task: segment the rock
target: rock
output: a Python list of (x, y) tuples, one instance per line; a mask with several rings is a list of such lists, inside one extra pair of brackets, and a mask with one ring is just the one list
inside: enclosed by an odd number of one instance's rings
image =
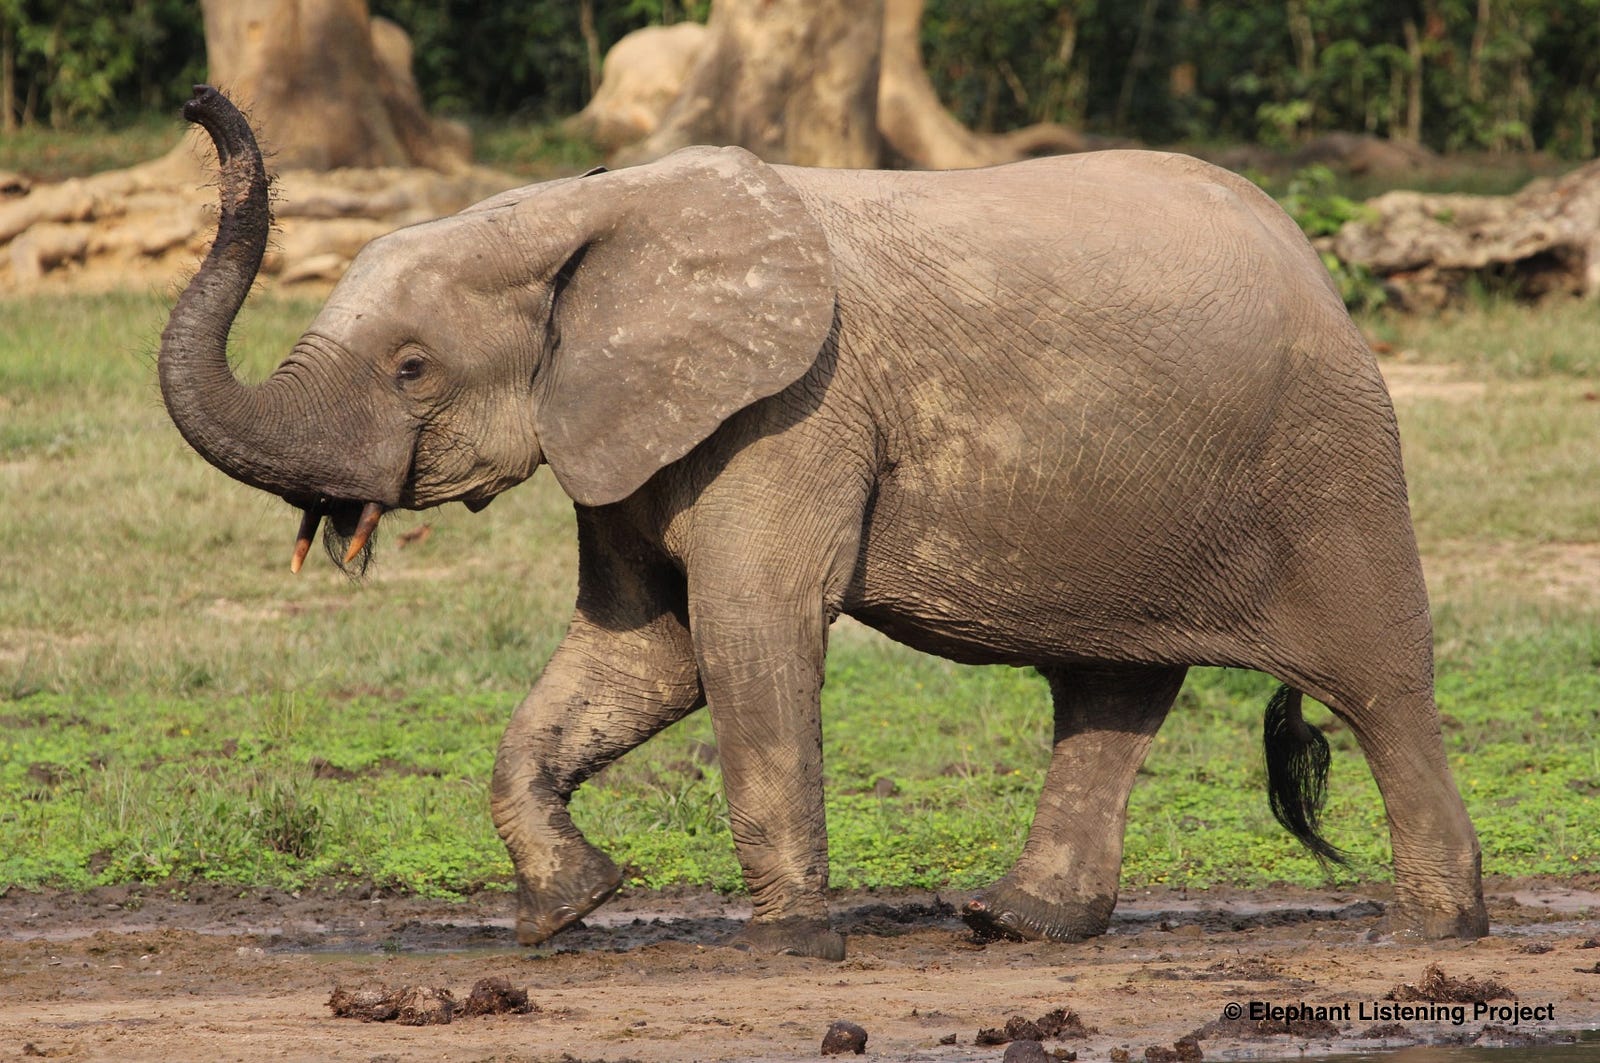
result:
[(349, 264), (350, 259), (333, 252), (328, 252), (283, 265), (279, 277), (280, 283), (287, 284), (310, 281), (334, 282), (341, 276)]
[(1045, 1050), (1041, 1042), (1033, 1040), (1017, 1040), (1011, 1042), (1006, 1048), (1002, 1057), (1003, 1063), (1057, 1063), (1056, 1058)]
[(89, 245), (91, 229), (85, 225), (40, 222), (12, 241), (9, 248), (12, 275), (22, 280), (35, 280), (64, 263), (83, 260)]
[(1384, 280), (1387, 288), (1403, 307), (1426, 309), (1443, 305), (1460, 296), (1473, 276), (1513, 286), (1527, 298), (1556, 293), (1600, 296), (1600, 161), (1594, 161), (1555, 180), (1536, 180), (1512, 196), (1442, 195), (1393, 190), (1366, 203), (1366, 216), (1346, 223), (1335, 236), (1318, 241), (1319, 249), (1332, 252), (1343, 262), (1367, 268)]
[(868, 1036), (867, 1031), (857, 1024), (840, 1019), (830, 1025), (821, 1043), (821, 1055), (864, 1054)]
[(1099, 1031), (1085, 1025), (1076, 1013), (1064, 1008), (1057, 1008), (1033, 1021), (1020, 1016), (1012, 1016), (1002, 1028), (983, 1028), (977, 1032), (974, 1043), (978, 1045), (996, 1045), (1019, 1040), (1043, 1041), (1053, 1039), (1086, 1038)]
[(1290, 155), (1291, 164), (1296, 168), (1317, 164), (1333, 167), (1354, 174), (1379, 173), (1392, 174), (1425, 171), (1439, 163), (1439, 157), (1424, 146), (1363, 134), (1344, 132), (1332, 132), (1317, 137), (1304, 145)]
[[(54, 184), (35, 184), (23, 191), (0, 173), (0, 295), (20, 294), (70, 285), (85, 291), (128, 286), (141, 289), (175, 283), (193, 269), (215, 234), (215, 176), (202, 170), (197, 152), (174, 152), (152, 163)], [(273, 204), (277, 227), (261, 273), (289, 280), (336, 281), (366, 242), (399, 227), (446, 215), (520, 183), (514, 176), (476, 167), (456, 172), (395, 168), (318, 173), (291, 171), (278, 175)]]

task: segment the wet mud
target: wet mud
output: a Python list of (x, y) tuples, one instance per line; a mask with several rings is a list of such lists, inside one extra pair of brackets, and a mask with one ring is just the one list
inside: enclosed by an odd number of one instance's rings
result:
[[(836, 1022), (861, 1029), (866, 1059), (968, 1062), (1041, 1052), (1050, 1059), (1302, 1059), (1310, 1055), (1422, 1045), (1556, 1046), (1577, 1032), (1600, 1029), (1600, 984), (1591, 944), (1600, 930), (1600, 876), (1505, 883), (1489, 891), (1494, 934), (1478, 942), (1418, 943), (1383, 935), (1384, 897), (1313, 891), (1137, 892), (1122, 898), (1108, 935), (1081, 944), (976, 942), (949, 899), (932, 894), (840, 895), (833, 906), (850, 951), (844, 963), (755, 955), (719, 945), (738, 929), (748, 909), (738, 900), (701, 892), (625, 894), (541, 950), (515, 946), (512, 897), (496, 893), (448, 903), (359, 891), (298, 896), (199, 886), (180, 893), (123, 889), (77, 894), (9, 893), (0, 898), (0, 1058), (25, 1055), (86, 1060), (247, 1059), (654, 1061), (817, 1059)], [(829, 1043), (854, 1057), (854, 1036)]]

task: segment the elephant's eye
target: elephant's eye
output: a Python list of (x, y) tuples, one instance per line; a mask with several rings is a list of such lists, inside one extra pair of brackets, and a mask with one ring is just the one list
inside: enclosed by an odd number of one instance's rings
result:
[(397, 381), (412, 381), (421, 377), (426, 363), (423, 358), (415, 354), (404, 359), (397, 368), (395, 374)]

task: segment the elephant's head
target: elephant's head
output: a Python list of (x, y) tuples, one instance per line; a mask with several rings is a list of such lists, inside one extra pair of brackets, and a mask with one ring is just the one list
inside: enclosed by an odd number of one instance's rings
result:
[(220, 93), (200, 85), (183, 112), (208, 130), (220, 153), (221, 217), (214, 246), (172, 311), (161, 341), (159, 373), (166, 406), (186, 440), (217, 468), (305, 510), (293, 567), (297, 570), (321, 517), (329, 517), (346, 563), (364, 554), (371, 529), (388, 508), (424, 508), (457, 499), (476, 509), (547, 462), (568, 494), (581, 505), (601, 505), (627, 497), (663, 466), (683, 456), (736, 411), (791, 384), (810, 368), (833, 323), (833, 283), (827, 240), (795, 192), (774, 171), (738, 149), (688, 149), (651, 166), (561, 180), (508, 192), (453, 216), (397, 231), (365, 247), (291, 353), (267, 379), (251, 387), (236, 379), (225, 356), (228, 333), (260, 266), (270, 226), (267, 180), (250, 126)]

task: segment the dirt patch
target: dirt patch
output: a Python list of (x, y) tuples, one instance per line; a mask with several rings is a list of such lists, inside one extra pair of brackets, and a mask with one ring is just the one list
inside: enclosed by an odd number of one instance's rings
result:
[[(1507, 1043), (1506, 1035), (1547, 1037), (1600, 1024), (1600, 975), (1579, 973), (1596, 955), (1580, 947), (1594, 935), (1600, 883), (1576, 878), (1508, 884), (1490, 895), (1494, 935), (1476, 943), (1418, 944), (1381, 937), (1381, 903), (1335, 892), (1138, 892), (1123, 898), (1109, 935), (1083, 944), (976, 944), (942, 897), (841, 895), (834, 908), (851, 950), (843, 964), (752, 955), (719, 945), (748, 913), (742, 901), (696, 892), (624, 895), (548, 950), (523, 950), (513, 944), (513, 899), (493, 893), (452, 904), (363, 892), (301, 897), (199, 885), (177, 896), (125, 888), (82, 894), (10, 894), (0, 899), (0, 1056), (21, 1051), (122, 1063), (173, 1058), (608, 1060), (814, 1059), (832, 1022), (854, 1022), (870, 1036), (869, 1056), (879, 1059), (1000, 1060), (1002, 1047), (977, 1043), (979, 1031), (1017, 1029), (1096, 1061), (1123, 1050), (1135, 1058), (1193, 1035), (1206, 1059), (1246, 1052), (1256, 1058), (1416, 1043)], [(1498, 982), (1545, 1018), (1517, 1021), (1464, 1015), (1398, 1024), (1362, 1018), (1399, 982), (1419, 983), (1435, 963), (1457, 981)], [(331, 992), (412, 989), (418, 1015), (439, 1014), (448, 995), (453, 1022), (422, 1026), (336, 1019)], [(1279, 1032), (1206, 1026), (1251, 1007), (1347, 1007), (1350, 1015)], [(464, 1019), (460, 989), (485, 979), (527, 994), (527, 1007)]]
[(1398, 403), (1416, 400), (1455, 401), (1473, 401), (1485, 399), (1489, 393), (1485, 381), (1462, 378), (1459, 369), (1444, 365), (1405, 363), (1385, 360), (1379, 365), (1391, 398)]
[(1426, 551), (1423, 560), (1430, 591), (1441, 598), (1460, 594), (1484, 584), (1515, 587), (1520, 595), (1532, 593), (1556, 603), (1582, 605), (1600, 598), (1600, 543), (1555, 543), (1533, 544), (1515, 543), (1447, 542)]

